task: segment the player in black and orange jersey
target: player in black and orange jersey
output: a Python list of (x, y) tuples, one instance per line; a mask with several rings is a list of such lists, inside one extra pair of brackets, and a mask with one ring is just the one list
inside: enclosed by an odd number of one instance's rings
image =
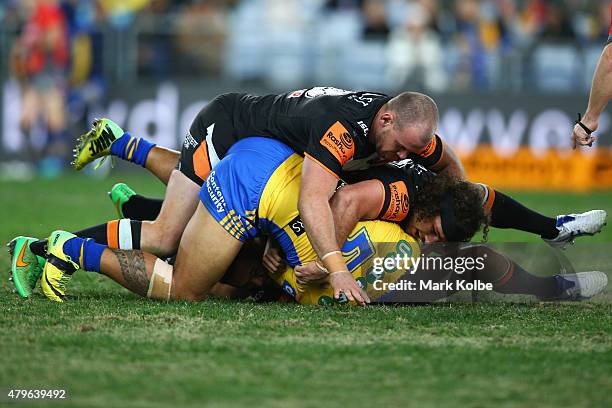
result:
[(592, 133), (597, 130), (601, 114), (612, 97), (612, 46), (610, 45), (612, 42), (612, 0), (610, 6), (610, 26), (608, 39), (598, 62), (592, 81), (587, 108), (583, 116), (579, 115), (573, 130), (572, 137), (573, 147), (580, 146), (587, 146), (591, 147), (596, 138)]
[[(358, 185), (344, 190), (342, 194), (347, 196), (347, 200), (352, 200), (359, 204), (360, 211), (351, 215), (348, 211), (342, 212), (345, 220), (356, 219), (345, 226), (335, 226), (350, 230), (356, 221), (371, 218), (403, 223), (408, 219), (411, 203), (418, 194), (418, 189), (432, 177), (432, 172), (411, 160), (407, 159), (402, 161), (372, 167), (364, 171), (344, 172), (344, 180), (351, 184), (362, 182)], [(559, 215), (555, 217), (548, 217), (528, 209), (507, 195), (484, 184), (478, 183), (476, 185), (481, 193), (483, 207), (490, 218), (490, 226), (497, 228), (513, 228), (539, 235), (552, 246), (563, 247), (577, 237), (596, 234), (605, 225), (607, 213), (602, 210), (593, 210), (579, 214)]]
[(256, 96), (245, 94), (227, 94), (217, 97), (198, 114), (185, 138), (180, 156), (168, 150), (157, 147), (143, 139), (131, 137), (110, 120), (102, 118), (83, 138), (77, 149), (75, 168), (79, 169), (96, 158), (111, 154), (137, 163), (147, 168), (168, 184), (166, 199), (159, 215), (154, 221), (141, 224), (135, 220), (133, 227), (140, 239), (133, 246), (147, 249), (159, 255), (167, 255), (176, 251), (179, 239), (197, 204), (197, 191), (210, 170), (237, 140), (253, 135), (273, 138), (285, 143), (305, 158), (299, 204), (301, 214), (314, 247), (330, 269), (346, 272), (334, 275), (333, 285), (347, 294), (349, 298), (356, 296), (361, 302), (365, 300), (338, 253), (339, 248), (334, 238), (334, 227), (329, 202), (344, 166), (368, 166), (372, 162), (389, 161), (411, 157), (436, 170), (461, 173), (461, 166), (450, 148), (445, 149), (440, 138), (434, 135), (437, 127), (438, 115), (437, 107), (432, 99), (420, 93), (406, 92), (393, 98), (379, 93), (347, 91), (329, 87), (317, 87), (276, 95)]

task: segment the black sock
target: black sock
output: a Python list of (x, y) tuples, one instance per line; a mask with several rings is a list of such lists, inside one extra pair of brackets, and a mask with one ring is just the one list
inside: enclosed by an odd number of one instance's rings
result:
[(123, 220), (115, 220), (79, 231), (73, 233), (82, 238), (91, 238), (99, 244), (107, 245), (111, 248), (116, 249), (140, 249), (142, 222), (137, 220), (121, 219)]
[(544, 277), (535, 276), (526, 271), (519, 265), (511, 261), (512, 265), (507, 277), (503, 280), (506, 280), (495, 286), (495, 290), (500, 293), (509, 294), (526, 294), (533, 295), (543, 299), (551, 299), (558, 298), (561, 293), (561, 288), (558, 281), (554, 276)]
[(498, 228), (511, 228), (529, 232), (540, 235), (543, 239), (552, 239), (558, 236), (558, 231), (556, 227), (556, 219), (545, 216), (529, 209), (510, 197), (498, 191), (495, 191), (495, 197), (491, 212), (491, 226)]
[(73, 233), (81, 238), (91, 238), (98, 243), (101, 244), (107, 245), (107, 223), (106, 223), (78, 231)]
[(44, 258), (46, 255), (47, 238), (42, 240), (39, 240), (31, 243), (30, 246), (30, 250), (36, 255)]
[(143, 221), (146, 220), (155, 220), (159, 214), (162, 206), (163, 200), (161, 199), (149, 198), (136, 194), (123, 204), (122, 208), (123, 214), (126, 218)]
[[(557, 298), (561, 293), (561, 288), (557, 279), (553, 276), (542, 277), (531, 274), (507, 256), (489, 247), (483, 245), (467, 246), (461, 250), (460, 255), (472, 257), (474, 259), (480, 257), (485, 259), (483, 268), (474, 268), (471, 275), (476, 279), (486, 282), (493, 283), (493, 289), (497, 292), (505, 294), (523, 294), (534, 295), (540, 298), (549, 299)], [(552, 262), (552, 268), (551, 272), (556, 274), (561, 270), (565, 263), (558, 258)]]

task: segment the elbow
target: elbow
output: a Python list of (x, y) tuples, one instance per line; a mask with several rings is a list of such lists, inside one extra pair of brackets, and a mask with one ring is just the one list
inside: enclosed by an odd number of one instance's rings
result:
[(350, 186), (345, 186), (337, 191), (332, 198), (331, 203), (331, 208), (333, 213), (341, 212), (345, 213), (349, 213), (353, 214), (358, 212), (359, 208), (359, 202), (356, 198), (354, 193), (352, 195)]
[(609, 43), (605, 48), (602, 54), (601, 59), (602, 64), (600, 65), (603, 65), (603, 69), (605, 69), (605, 72), (608, 73), (612, 72), (612, 43)]
[(298, 200), (298, 212), (303, 215), (306, 211), (307, 213), (307, 207), (304, 203), (308, 200), (304, 200), (301, 194)]

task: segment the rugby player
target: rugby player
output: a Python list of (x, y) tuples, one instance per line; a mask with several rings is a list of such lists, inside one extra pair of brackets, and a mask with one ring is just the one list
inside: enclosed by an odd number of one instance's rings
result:
[(361, 291), (346, 267), (335, 239), (333, 220), (329, 200), (335, 190), (342, 167), (346, 165), (365, 165), (378, 160), (389, 161), (411, 157), (436, 170), (453, 173), (462, 171), (457, 159), (450, 148), (444, 149), (442, 142), (435, 134), (438, 120), (437, 106), (429, 96), (414, 92), (406, 92), (392, 98), (379, 93), (346, 91), (328, 87), (317, 87), (276, 95), (256, 96), (245, 94), (225, 94), (217, 97), (198, 114), (185, 138), (179, 159), (170, 151), (157, 147), (143, 139), (132, 137), (109, 120), (103, 119), (82, 140), (77, 149), (74, 166), (77, 170), (97, 158), (111, 153), (146, 167), (168, 183), (165, 200), (158, 217), (152, 222), (133, 222), (134, 236), (138, 241), (133, 246), (161, 255), (175, 254), (182, 232), (196, 207), (198, 191), (210, 170), (237, 140), (254, 134), (281, 140), (305, 158), (302, 187), (299, 196), (299, 207), (307, 232), (316, 251), (328, 269), (337, 273), (333, 275), (332, 285), (350, 298), (364, 302)]
[[(282, 143), (270, 139), (250, 138), (236, 143), (210, 174), (200, 193), (201, 203), (189, 223), (181, 240), (174, 268), (152, 254), (137, 250), (112, 250), (107, 247), (62, 231), (54, 231), (48, 239), (47, 258), (41, 282), (44, 294), (55, 301), (63, 301), (65, 285), (75, 271), (79, 269), (101, 272), (138, 294), (158, 299), (202, 300), (223, 276), (245, 241), (262, 233), (268, 234), (281, 245), (288, 265), (292, 267), (317, 258), (299, 217), (297, 205), (303, 159)], [(444, 178), (437, 177), (423, 187), (427, 192), (420, 197), (436, 197), (433, 204), (414, 201), (416, 207), (407, 229), (459, 241), (467, 240), (477, 231), (484, 215), (477, 192), (466, 182), (444, 183)], [(379, 221), (359, 223), (343, 247), (347, 263), (354, 277), (379, 300), (385, 293), (368, 286), (368, 267), (374, 257), (388, 255), (388, 246), (376, 247), (372, 242), (390, 242), (394, 248), (414, 257), (419, 257), (419, 246), (415, 239), (403, 231), (398, 225)], [(512, 282), (525, 290), (523, 283), (531, 284), (531, 293), (544, 298), (563, 298), (572, 295), (585, 297), (602, 289), (604, 274), (594, 272), (561, 277), (535, 278), (514, 265), (493, 280), (504, 285)], [(328, 303), (336, 295), (327, 282), (315, 285), (299, 285), (291, 268), (280, 274), (271, 276), (290, 294), (301, 303)], [(386, 278), (396, 281), (406, 271), (393, 271)]]

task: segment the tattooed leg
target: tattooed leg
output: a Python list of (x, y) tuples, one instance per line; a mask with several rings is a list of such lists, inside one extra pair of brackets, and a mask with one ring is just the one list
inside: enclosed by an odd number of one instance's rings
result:
[(102, 255), (101, 262), (101, 272), (126, 288), (133, 292), (142, 296), (146, 296), (149, 287), (149, 283), (155, 262), (158, 258), (151, 254), (138, 250), (126, 250), (106, 249)]
[[(219, 281), (238, 254), (243, 244), (228, 233), (208, 212), (201, 203), (189, 222), (181, 239), (173, 272), (171, 298), (177, 300), (202, 300), (207, 296), (214, 285)], [(106, 248), (103, 253), (101, 260), (100, 271), (131, 291), (142, 296), (147, 296), (150, 280), (157, 257), (149, 253), (138, 250), (113, 250)]]

